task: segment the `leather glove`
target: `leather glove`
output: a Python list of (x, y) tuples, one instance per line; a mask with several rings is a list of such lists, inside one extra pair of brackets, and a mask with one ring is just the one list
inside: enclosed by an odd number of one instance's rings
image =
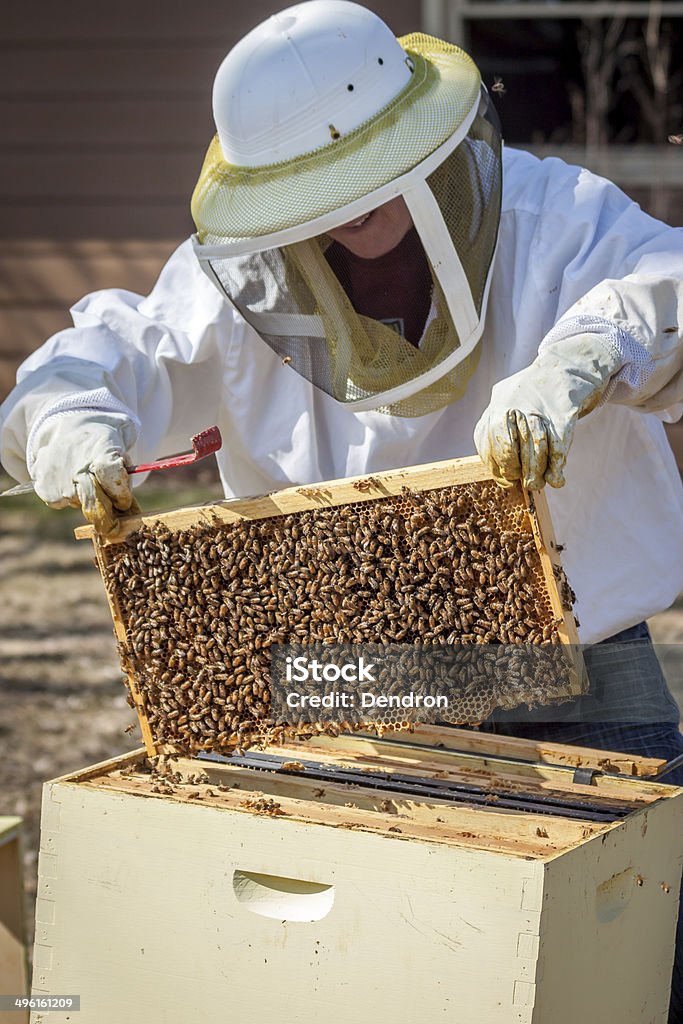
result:
[(126, 452), (136, 442), (135, 428), (122, 413), (87, 411), (64, 412), (47, 417), (33, 438), (34, 459), (31, 468), (36, 494), (52, 508), (79, 507), (98, 532), (106, 536), (117, 533), (119, 516), (140, 511), (134, 498), (126, 465), (131, 464)]
[(547, 483), (554, 487), (562, 487), (565, 481), (563, 471), (571, 444), (577, 419), (591, 411), (599, 402), (611, 378), (624, 365), (624, 359), (598, 334), (582, 334), (550, 344), (542, 350), (530, 366), (493, 386), (490, 404), (475, 427), (474, 440), (479, 454), (501, 486), (508, 487), (518, 480), (528, 489), (539, 490)]

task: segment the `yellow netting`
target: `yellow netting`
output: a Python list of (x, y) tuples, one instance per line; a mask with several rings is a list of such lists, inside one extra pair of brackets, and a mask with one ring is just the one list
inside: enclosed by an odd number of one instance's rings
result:
[[(353, 401), (370, 394), (378, 394), (429, 371), (459, 345), (441, 288), (434, 282), (436, 316), (430, 321), (419, 349), (383, 323), (357, 314), (324, 256), (318, 241), (313, 239), (287, 247), (286, 256), (294, 266), (288, 277), (294, 294), (305, 294), (314, 304), (313, 312), (324, 322), (329, 370), (328, 386), (331, 394), (340, 401)], [(458, 370), (412, 397), (387, 408), (392, 414), (405, 416), (425, 414), (461, 397), (479, 360), (478, 349), (459, 366)]]

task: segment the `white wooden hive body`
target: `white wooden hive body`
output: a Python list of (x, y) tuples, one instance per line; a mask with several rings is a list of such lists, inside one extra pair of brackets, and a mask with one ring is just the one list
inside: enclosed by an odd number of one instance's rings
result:
[[(683, 848), (683, 791), (638, 781), (601, 777), (593, 787), (574, 786), (568, 770), (492, 764), (487, 758), (427, 749), (424, 754), (397, 746), (381, 763), (465, 778), (503, 772), (507, 786), (542, 792), (563, 790), (633, 801), (634, 810), (619, 822), (607, 824), (410, 799), (357, 787), (316, 785), (300, 776), (276, 775), (182, 759), (176, 764), (180, 773), (207, 766), (210, 783), (178, 786), (171, 795), (152, 791), (150, 776), (141, 774), (142, 751), (46, 784), (44, 795), (33, 993), (81, 994), (81, 1011), (76, 1015), (33, 1013), (32, 1024), (119, 1024), (136, 1021), (165, 1024), (228, 1019), (314, 1023), (352, 1019), (359, 1024), (447, 1020), (479, 1024), (603, 1024), (665, 1024)], [(342, 738), (320, 742), (316, 751), (370, 764), (378, 741)], [(287, 756), (311, 757), (311, 745), (293, 745)]]

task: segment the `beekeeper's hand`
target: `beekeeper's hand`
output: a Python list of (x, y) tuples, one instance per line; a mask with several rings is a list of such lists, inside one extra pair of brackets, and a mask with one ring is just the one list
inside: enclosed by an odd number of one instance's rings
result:
[(119, 516), (139, 511), (131, 488), (127, 452), (135, 442), (135, 429), (124, 415), (118, 413), (79, 410), (59, 413), (48, 417), (33, 437), (33, 461), (31, 472), (36, 492), (53, 509), (68, 506), (81, 507), (85, 516), (100, 534), (109, 535), (117, 531)]
[(547, 483), (554, 487), (562, 487), (565, 481), (563, 471), (571, 444), (577, 419), (591, 411), (599, 402), (610, 379), (622, 366), (624, 361), (603, 338), (591, 333), (563, 339), (542, 349), (531, 365), (494, 385), (489, 406), (475, 427), (474, 440), (481, 459), (487, 464), (498, 483), (505, 487), (519, 480), (529, 489), (539, 490)]

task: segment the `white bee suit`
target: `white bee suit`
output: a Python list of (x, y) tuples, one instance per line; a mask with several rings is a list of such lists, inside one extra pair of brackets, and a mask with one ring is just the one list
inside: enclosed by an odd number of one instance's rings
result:
[(376, 412), (352, 412), (294, 372), (248, 327), (201, 272), (188, 240), (171, 256), (149, 298), (116, 289), (88, 295), (72, 309), (75, 327), (56, 334), (20, 367), (17, 387), (2, 408), (2, 461), (17, 480), (28, 480), (26, 451), (30, 433), (50, 415), (69, 415), (70, 408), (126, 412), (139, 432), (133, 460), (145, 460), (187, 447), (189, 436), (216, 422), (225, 442), (217, 457), (226, 495), (249, 495), (282, 487), (474, 454), (473, 429), (490, 401), (492, 385), (529, 365), (551, 329), (553, 342), (592, 329), (622, 348), (624, 367), (611, 383), (609, 400), (579, 421), (565, 470), (566, 484), (561, 490), (546, 489), (568, 576), (578, 596), (581, 641), (593, 643), (668, 607), (683, 588), (683, 487), (661, 423), (683, 412), (683, 350), (680, 325), (683, 321), (683, 233), (651, 219), (609, 182), (553, 159), (542, 161), (509, 149), (504, 154), (504, 193), (499, 238), (479, 364), (461, 399), (429, 415), (407, 418)]

